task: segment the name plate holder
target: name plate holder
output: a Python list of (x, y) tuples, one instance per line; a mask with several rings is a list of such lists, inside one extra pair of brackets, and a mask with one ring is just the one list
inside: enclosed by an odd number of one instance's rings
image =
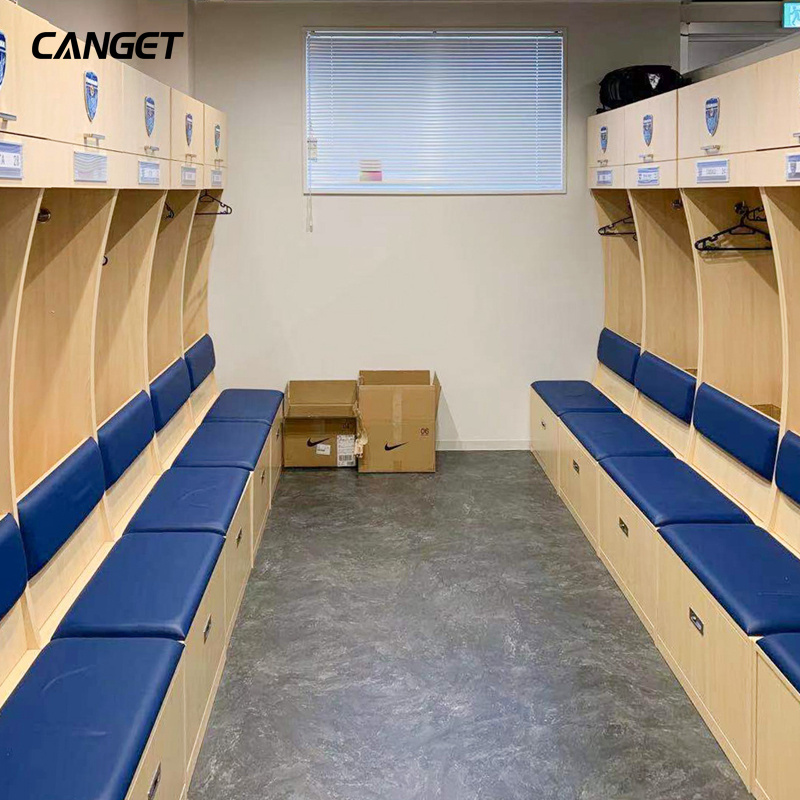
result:
[(660, 186), (660, 167), (658, 166), (637, 167), (637, 186), (643, 187), (656, 186)]
[(7, 142), (0, 142), (0, 179), (7, 180), (23, 180), (23, 144)]
[(75, 182), (84, 183), (107, 183), (108, 179), (108, 156), (104, 154), (94, 153), (75, 152), (73, 158), (73, 176)]
[(193, 166), (181, 166), (181, 186), (192, 187), (197, 187), (197, 168)]
[(596, 173), (596, 186), (601, 187), (609, 187), (613, 186), (613, 170), (609, 169), (598, 169)]
[(138, 185), (159, 186), (161, 182), (160, 170), (161, 166), (159, 162), (139, 160), (138, 165)]
[(696, 183), (699, 185), (709, 184), (728, 183), (730, 180), (730, 162), (728, 158), (722, 159), (705, 160), (696, 162)]

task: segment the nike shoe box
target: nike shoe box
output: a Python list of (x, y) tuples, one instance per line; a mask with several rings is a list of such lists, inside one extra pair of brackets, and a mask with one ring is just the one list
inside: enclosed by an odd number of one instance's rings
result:
[(399, 371), (374, 371), (362, 370), (359, 375), (358, 390), (358, 438), (356, 444), (359, 472), (379, 473), (436, 472), (436, 420), (441, 387), (437, 376), (425, 370)]
[(324, 468), (357, 467), (354, 451), (357, 427), (356, 412), (357, 382), (353, 380), (290, 381), (285, 391), (285, 414), (283, 444), (284, 467)]

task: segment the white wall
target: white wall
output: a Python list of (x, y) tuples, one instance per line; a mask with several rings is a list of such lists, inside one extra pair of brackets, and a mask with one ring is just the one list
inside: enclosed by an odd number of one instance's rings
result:
[[(218, 375), (223, 385), (282, 387), (289, 378), (354, 378), (361, 368), (434, 368), (442, 379), (443, 399), (438, 433), (441, 447), (526, 447), (528, 439), (528, 386), (533, 379), (590, 376), (602, 317), (602, 265), (593, 207), (586, 185), (585, 124), (597, 103), (597, 83), (607, 70), (634, 63), (677, 63), (679, 58), (679, 6), (675, 4), (490, 4), (426, 3), (349, 3), (199, 4), (194, 12), (195, 89), (200, 98), (229, 112), (231, 170), (226, 200), (235, 208), (233, 216), (219, 220), (211, 282), (211, 324), (218, 355)], [(314, 197), (314, 232), (307, 232), (302, 178), (304, 26), (407, 26), (566, 26), (568, 39), (568, 193), (562, 196), (428, 197)]]

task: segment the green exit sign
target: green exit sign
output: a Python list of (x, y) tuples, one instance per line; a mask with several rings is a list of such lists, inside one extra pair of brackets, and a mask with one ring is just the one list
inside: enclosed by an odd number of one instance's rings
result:
[(800, 28), (800, 2), (784, 2), (783, 7), (783, 28)]

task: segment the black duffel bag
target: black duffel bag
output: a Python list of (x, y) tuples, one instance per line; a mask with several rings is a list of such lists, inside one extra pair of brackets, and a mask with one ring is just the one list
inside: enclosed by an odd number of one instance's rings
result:
[(687, 83), (680, 73), (667, 65), (640, 65), (615, 70), (605, 75), (600, 84), (600, 111), (613, 109), (679, 88)]

